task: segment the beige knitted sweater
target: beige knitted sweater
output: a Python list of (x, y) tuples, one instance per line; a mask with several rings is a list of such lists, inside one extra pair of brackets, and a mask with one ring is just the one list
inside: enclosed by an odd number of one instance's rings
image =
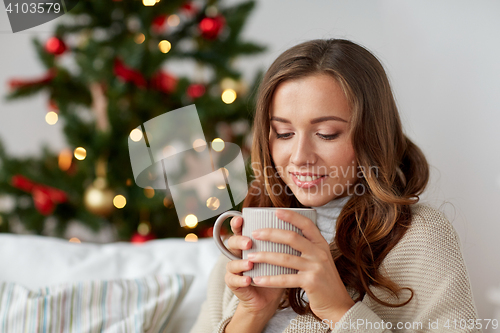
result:
[[(400, 241), (385, 258), (380, 267), (381, 271), (401, 287), (410, 287), (414, 292), (413, 298), (406, 306), (394, 308), (382, 306), (367, 295), (353, 306), (336, 325), (317, 320), (311, 314), (298, 316), (292, 321), (283, 333), (317, 332), (481, 332), (475, 321), (477, 314), (469, 281), (468, 273), (462, 256), (459, 237), (454, 228), (440, 211), (422, 204), (412, 205), (413, 218), (411, 226)], [(229, 259), (221, 255), (211, 274), (208, 285), (207, 299), (202, 305), (201, 312), (190, 333), (222, 333), (234, 314), (239, 301), (224, 282), (225, 268)], [(402, 291), (399, 301), (380, 288), (370, 287), (376, 296), (391, 303), (400, 303), (408, 299), (410, 292), (406, 289)], [(346, 289), (354, 300), (358, 293), (350, 288)]]

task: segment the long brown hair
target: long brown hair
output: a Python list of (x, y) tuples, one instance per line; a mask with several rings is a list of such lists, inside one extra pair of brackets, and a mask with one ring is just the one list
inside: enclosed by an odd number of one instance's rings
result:
[[(382, 305), (392, 307), (405, 306), (413, 297), (413, 290), (401, 287), (379, 272), (379, 267), (385, 257), (404, 235), (411, 222), (411, 205), (417, 203), (428, 182), (430, 169), (422, 152), (403, 132), (399, 114), (387, 76), (381, 64), (374, 55), (361, 46), (344, 39), (316, 39), (299, 44), (282, 53), (272, 64), (264, 76), (257, 92), (256, 111), (254, 121), (251, 159), (254, 178), (242, 207), (304, 207), (290, 191), (283, 191), (278, 195), (273, 190), (275, 185), (286, 189), (286, 185), (279, 176), (270, 154), (269, 143), (270, 121), (270, 107), (273, 95), (279, 84), (285, 81), (320, 74), (330, 75), (340, 84), (350, 105), (351, 115), (350, 137), (355, 152), (357, 165), (363, 174), (356, 181), (366, 189), (359, 195), (355, 192), (343, 208), (337, 220), (335, 237), (330, 246), (331, 254), (344, 285), (355, 289), (359, 293), (354, 302), (361, 301), (366, 294)], [(291, 306), (296, 313), (304, 314), (310, 311), (310, 306), (302, 300), (303, 291), (299, 288), (288, 289), (279, 307)], [(380, 287), (399, 299), (398, 295), (403, 288), (411, 292), (409, 299), (399, 304), (388, 303), (375, 296), (368, 286)], [(370, 172), (374, 166), (377, 171), (376, 175)]]

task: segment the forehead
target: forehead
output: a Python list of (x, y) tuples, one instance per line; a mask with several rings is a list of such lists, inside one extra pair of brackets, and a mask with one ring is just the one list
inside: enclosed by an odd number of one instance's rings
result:
[(270, 116), (289, 118), (294, 118), (307, 119), (330, 115), (340, 117), (349, 121), (351, 112), (348, 101), (342, 88), (335, 78), (326, 74), (318, 74), (285, 81), (279, 84), (274, 92), (270, 107)]

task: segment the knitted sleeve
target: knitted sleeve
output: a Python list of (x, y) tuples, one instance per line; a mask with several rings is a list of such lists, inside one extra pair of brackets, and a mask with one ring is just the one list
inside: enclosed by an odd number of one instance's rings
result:
[[(402, 288), (410, 288), (414, 291), (413, 299), (403, 307), (385, 307), (367, 295), (353, 306), (333, 328), (332, 332), (447, 332), (482, 332), (476, 321), (477, 313), (474, 303), (467, 270), (461, 251), (460, 240), (456, 231), (442, 213), (433, 208), (419, 204), (414, 206), (412, 224), (405, 235), (386, 257), (380, 267), (382, 274), (387, 275)], [(386, 302), (397, 304), (404, 302), (412, 295), (409, 290), (403, 290), (398, 299), (379, 288), (370, 288), (376, 296)]]

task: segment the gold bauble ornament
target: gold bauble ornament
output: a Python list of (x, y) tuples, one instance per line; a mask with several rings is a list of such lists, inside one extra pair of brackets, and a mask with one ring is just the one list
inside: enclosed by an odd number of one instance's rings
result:
[(113, 199), (115, 195), (111, 189), (107, 187), (106, 179), (102, 177), (98, 177), (84, 192), (84, 203), (87, 210), (94, 214), (102, 216), (106, 216), (110, 214), (114, 209), (113, 203)]

